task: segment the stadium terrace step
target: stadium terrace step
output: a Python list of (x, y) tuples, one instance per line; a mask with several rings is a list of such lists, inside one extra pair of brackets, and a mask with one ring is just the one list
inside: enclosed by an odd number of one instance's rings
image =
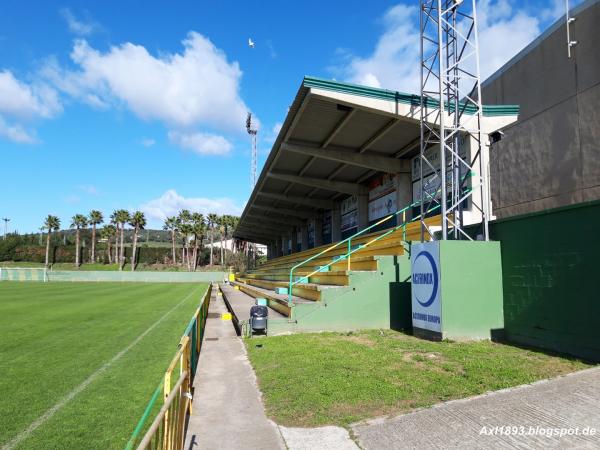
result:
[[(365, 249), (357, 251), (352, 254), (352, 260), (358, 257), (365, 256), (390, 255), (402, 255), (404, 251), (403, 245), (404, 241), (420, 240), (421, 233), (420, 222), (417, 221), (407, 224), (405, 232), (400, 228), (376, 241), (372, 241), (390, 231), (384, 230), (358, 236), (352, 240), (352, 247), (359, 245), (364, 245), (371, 242)], [(294, 253), (269, 260), (264, 263), (254, 271), (278, 268), (290, 268), (299, 263), (331, 247), (331, 244), (327, 244), (304, 251)], [(307, 263), (307, 265), (315, 266), (327, 264), (336, 256), (344, 255), (347, 251), (347, 245), (344, 243)], [(429, 217), (425, 222), (430, 226), (439, 226), (440, 222), (440, 216)]]
[[(293, 286), (292, 293), (293, 295), (306, 300), (319, 301), (321, 300), (321, 292), (323, 289), (334, 288), (339, 286), (317, 284), (311, 283), (304, 284), (297, 284)], [(240, 283), (256, 287), (258, 287), (274, 291), (277, 288), (288, 288), (290, 282), (279, 281), (248, 279), (242, 277), (238, 279)], [(284, 296), (287, 301), (288, 294), (277, 294)]]
[[(272, 290), (246, 284), (239, 282), (233, 282), (232, 284), (239, 287), (241, 291), (255, 298), (265, 298), (269, 307), (285, 317), (291, 317), (291, 308), (288, 304), (288, 295), (278, 294)], [(292, 300), (294, 304), (314, 303), (315, 302), (293, 295)]]
[[(328, 272), (318, 272), (313, 274), (308, 278), (307, 283), (311, 284), (334, 285), (344, 286), (349, 284), (349, 271), (330, 271)], [(289, 283), (289, 271), (268, 272), (248, 273), (239, 279), (263, 280), (276, 281)], [(313, 270), (309, 271), (294, 271), (294, 278), (305, 277), (313, 272)], [(287, 283), (286, 285), (281, 287), (288, 287)]]
[[(245, 321), (247, 322), (250, 318), (250, 309), (255, 303), (255, 297), (252, 296), (240, 290), (236, 290), (233, 286), (224, 283), (218, 286), (223, 294), (223, 298), (233, 316), (233, 322), (238, 332), (241, 333), (242, 331), (240, 322)], [(270, 308), (273, 310), (269, 315), (269, 319), (285, 319), (287, 316), (281, 313), (275, 308)]]

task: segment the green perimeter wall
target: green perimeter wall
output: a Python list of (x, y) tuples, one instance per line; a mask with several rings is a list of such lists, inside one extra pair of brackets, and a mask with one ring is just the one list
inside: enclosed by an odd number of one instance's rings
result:
[(227, 273), (223, 272), (168, 272), (146, 271), (138, 271), (134, 272), (128, 271), (47, 271), (49, 282), (58, 281), (83, 281), (102, 282), (106, 281), (139, 282), (209, 282), (213, 281), (220, 282), (227, 279)]
[(501, 242), (504, 302), (505, 335), (510, 341), (570, 354), (587, 359), (600, 360), (600, 243), (600, 201), (588, 203), (495, 221), (490, 224), (492, 238)]
[(440, 251), (441, 299), (442, 337), (455, 340), (488, 339), (497, 337), (504, 327), (503, 314), (501, 251), (500, 242), (460, 241), (440, 241)]

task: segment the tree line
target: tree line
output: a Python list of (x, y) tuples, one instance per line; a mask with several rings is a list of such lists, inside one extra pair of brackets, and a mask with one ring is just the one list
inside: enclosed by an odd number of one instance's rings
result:
[[(177, 265), (179, 260), (181, 265), (189, 270), (196, 270), (198, 266), (199, 256), (202, 251), (205, 238), (210, 237), (210, 266), (214, 266), (214, 239), (217, 232), (221, 240), (220, 253), (220, 265), (225, 265), (226, 254), (223, 242), (231, 236), (239, 220), (237, 216), (227, 215), (208, 214), (206, 218), (203, 214), (183, 209), (175, 216), (167, 217), (164, 221), (163, 229), (170, 233), (172, 248), (172, 264)], [(108, 260), (109, 264), (118, 263), (119, 270), (123, 270), (126, 264), (124, 238), (127, 225), (133, 230), (132, 253), (130, 260), (130, 267), (133, 272), (136, 268), (137, 262), (138, 239), (141, 231), (145, 229), (147, 222), (144, 213), (140, 211), (130, 212), (124, 209), (118, 209), (111, 214), (108, 222), (102, 228), (98, 227), (106, 222), (102, 211), (93, 210), (88, 214), (75, 214), (71, 219), (70, 228), (75, 230), (75, 257), (74, 266), (79, 267), (82, 263), (80, 255), (80, 232), (91, 228), (92, 232), (91, 241), (90, 263), (96, 262), (97, 235), (106, 242)], [(48, 214), (41, 229), (46, 232), (45, 266), (49, 267), (50, 245), (52, 234), (60, 230), (61, 222), (57, 216)], [(179, 249), (180, 258), (176, 257)]]

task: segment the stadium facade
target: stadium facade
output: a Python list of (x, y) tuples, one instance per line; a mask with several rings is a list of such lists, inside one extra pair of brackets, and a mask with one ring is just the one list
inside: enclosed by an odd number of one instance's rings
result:
[[(513, 341), (600, 360), (600, 334), (596, 326), (600, 310), (593, 272), (600, 249), (600, 112), (600, 32), (600, 0), (588, 0), (572, 10), (571, 38), (577, 41), (568, 57), (564, 16), (482, 84), (484, 132), (491, 136), (485, 150), (489, 159), (492, 221), (489, 227), (492, 239), (502, 242), (503, 336)], [(288, 266), (276, 260), (292, 261), (295, 253), (311, 255), (310, 249), (339, 241), (403, 207), (418, 202), (421, 190), (415, 172), (420, 143), (419, 124), (419, 96), (308, 77), (303, 81), (234, 233), (235, 238), (266, 244), (272, 268)], [(468, 224), (479, 220), (474, 205), (465, 205)], [(398, 310), (396, 302), (391, 288), (389, 315)], [(378, 228), (391, 228), (399, 222), (397, 217)], [(267, 287), (267, 274), (264, 269), (262, 285)], [(418, 213), (409, 209), (404, 220)]]

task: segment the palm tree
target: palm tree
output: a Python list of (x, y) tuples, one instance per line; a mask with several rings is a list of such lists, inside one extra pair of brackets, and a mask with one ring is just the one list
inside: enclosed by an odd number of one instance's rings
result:
[(185, 261), (188, 267), (188, 270), (191, 270), (191, 262), (189, 252), (189, 237), (192, 231), (191, 223), (192, 219), (192, 215), (189, 210), (185, 209), (179, 212), (178, 217), (178, 227), (180, 234), (182, 234), (184, 241), (182, 257), (182, 265)]
[(164, 222), (163, 229), (164, 230), (170, 231), (171, 235), (172, 247), (172, 261), (174, 265), (177, 263), (176, 258), (176, 252), (175, 248), (176, 244), (177, 219), (176, 216), (172, 216), (166, 218)]
[(96, 229), (99, 224), (103, 223), (104, 219), (102, 212), (96, 210), (92, 210), (89, 214), (89, 218), (88, 222), (92, 225), (92, 238), (91, 255), (90, 262), (94, 263), (95, 261), (96, 234)]
[(220, 262), (221, 266), (224, 266), (224, 236), (226, 229), (227, 217), (227, 215), (219, 216), (217, 222), (219, 230), (221, 244), (220, 247)]
[(125, 263), (124, 250), (124, 230), (125, 224), (129, 222), (130, 218), (129, 211), (122, 209), (116, 211), (116, 219), (120, 226), (121, 227), (120, 232), (120, 242), (119, 265), (119, 270), (122, 271)]
[(209, 229), (210, 229), (211, 244), (210, 253), (210, 266), (214, 265), (213, 264), (213, 256), (214, 234), (214, 228), (218, 220), (218, 218), (217, 214), (211, 213), (208, 216), (208, 221), (207, 219)]
[(60, 230), (60, 220), (57, 216), (49, 215), (45, 219), (43, 228), (48, 231), (47, 236), (46, 244), (45, 261), (45, 266), (47, 269), (49, 262), (49, 255), (51, 232)]
[(143, 230), (146, 225), (146, 219), (144, 213), (136, 210), (130, 218), (129, 223), (134, 229), (133, 243), (133, 247), (131, 259), (131, 270), (134, 271), (136, 264), (136, 255), (138, 234), (140, 230)]
[(192, 216), (192, 232), (194, 236), (194, 243), (193, 260), (192, 269), (195, 271), (197, 267), (198, 259), (198, 253), (199, 243), (201, 249), (206, 227), (203, 214), (197, 213), (193, 213)]
[(101, 230), (101, 237), (107, 240), (107, 252), (108, 256), (109, 264), (112, 264), (112, 251), (111, 246), (112, 248), (111, 242), (112, 238), (117, 235), (117, 228), (113, 225), (109, 224), (104, 226)]
[(120, 230), (120, 224), (118, 220), (118, 211), (120, 210), (114, 210), (110, 217), (111, 225), (112, 223), (116, 230), (115, 246), (115, 250), (114, 259), (115, 263), (117, 263), (119, 258), (118, 259), (119, 251), (119, 242), (118, 238)]
[(77, 214), (72, 217), (72, 221), (70, 227), (76, 229), (76, 243), (75, 262), (75, 266), (78, 267), (80, 266), (80, 230), (88, 226), (88, 221), (86, 216), (81, 214)]

